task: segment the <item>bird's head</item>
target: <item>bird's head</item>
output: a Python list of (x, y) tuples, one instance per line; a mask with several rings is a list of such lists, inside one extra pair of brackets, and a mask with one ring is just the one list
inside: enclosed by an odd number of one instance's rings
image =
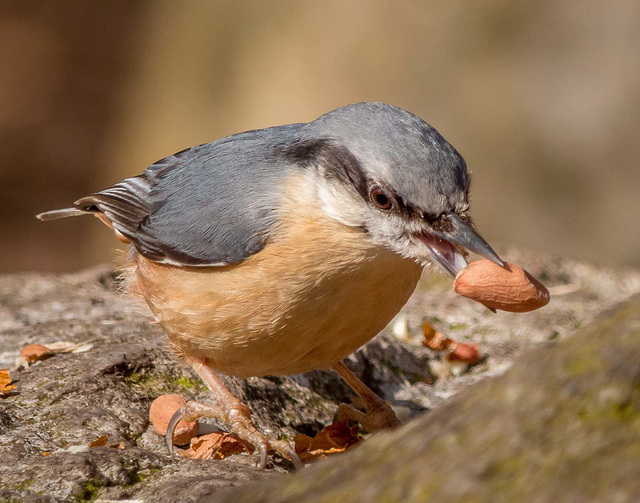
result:
[(416, 116), (399, 108), (379, 103), (361, 103), (337, 109), (304, 126), (295, 142), (288, 149), (288, 155), (297, 162), (311, 165), (318, 174), (320, 196), (325, 211), (345, 225), (362, 228), (372, 240), (396, 252), (426, 264), (436, 262), (454, 277), (466, 264), (467, 251), (472, 251), (501, 265), (502, 261), (481, 236), (474, 231), (469, 213), (470, 176), (463, 158), (435, 129)]

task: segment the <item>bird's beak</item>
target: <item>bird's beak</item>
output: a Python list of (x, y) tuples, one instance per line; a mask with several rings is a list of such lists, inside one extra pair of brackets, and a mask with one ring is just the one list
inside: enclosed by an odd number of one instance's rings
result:
[(457, 247), (473, 252), (503, 267), (503, 262), (489, 244), (455, 213), (449, 213), (446, 217), (451, 224), (447, 231), (431, 229), (427, 232), (412, 235), (415, 243), (422, 248), (426, 248), (430, 255), (448, 272), (455, 277), (460, 270), (467, 266), (466, 258)]

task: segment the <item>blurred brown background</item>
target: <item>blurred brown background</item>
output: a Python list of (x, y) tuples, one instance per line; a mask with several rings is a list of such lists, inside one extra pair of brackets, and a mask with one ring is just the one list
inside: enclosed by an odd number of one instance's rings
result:
[(474, 175), (472, 210), (487, 240), (500, 244), (514, 244), (600, 262), (640, 265), (640, 13), (638, 0), (445, 1), (160, 1), (0, 1), (0, 271), (39, 270), (66, 271), (113, 259), (118, 241), (95, 219), (74, 219), (45, 224), (34, 220), (34, 213), (68, 205), (75, 199), (139, 172), (158, 159), (189, 146), (240, 131), (291, 122), (308, 121), (333, 108), (356, 101), (383, 101), (406, 108), (433, 124), (464, 155)]

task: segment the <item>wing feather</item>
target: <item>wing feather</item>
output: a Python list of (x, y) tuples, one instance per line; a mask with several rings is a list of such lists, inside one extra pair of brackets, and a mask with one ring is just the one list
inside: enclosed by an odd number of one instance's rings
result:
[(185, 266), (220, 266), (233, 264), (244, 260), (264, 247), (274, 226), (277, 208), (286, 176), (297, 167), (279, 155), (281, 145), (290, 141), (300, 125), (294, 124), (243, 133), (185, 150), (161, 160), (152, 165), (139, 176), (126, 179), (106, 189), (78, 200), (74, 204), (80, 212), (102, 212), (117, 231), (130, 240), (141, 255), (157, 262)]

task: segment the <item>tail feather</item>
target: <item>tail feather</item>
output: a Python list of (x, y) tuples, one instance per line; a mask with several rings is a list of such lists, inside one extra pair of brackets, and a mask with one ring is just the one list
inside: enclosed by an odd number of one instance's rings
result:
[(36, 218), (42, 221), (47, 221), (70, 217), (74, 216), (78, 216), (90, 214), (94, 213), (94, 212), (83, 210), (76, 208), (65, 208), (61, 209), (44, 212), (37, 215), (36, 214)]

